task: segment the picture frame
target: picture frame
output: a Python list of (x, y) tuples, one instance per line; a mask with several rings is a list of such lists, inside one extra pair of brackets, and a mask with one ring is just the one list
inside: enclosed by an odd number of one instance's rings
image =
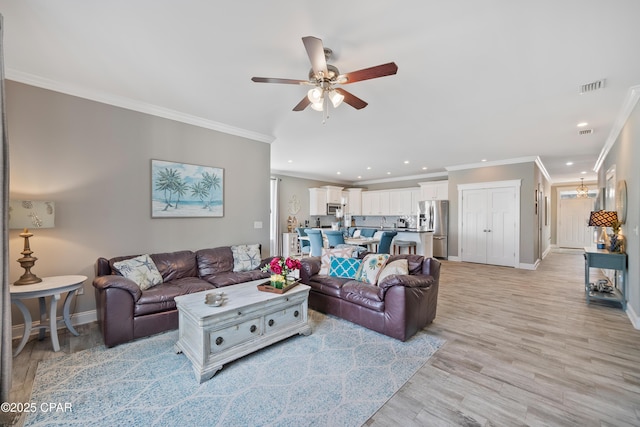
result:
[(151, 218), (184, 217), (224, 217), (224, 168), (151, 159)]

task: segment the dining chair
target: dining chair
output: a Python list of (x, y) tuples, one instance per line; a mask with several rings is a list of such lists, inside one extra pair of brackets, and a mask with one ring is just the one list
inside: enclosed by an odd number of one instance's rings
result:
[(377, 252), (379, 254), (390, 254), (391, 243), (393, 239), (398, 233), (394, 231), (385, 231), (382, 232)]
[(300, 246), (300, 250), (302, 255), (310, 255), (311, 250), (310, 241), (307, 239), (301, 239), (301, 237), (307, 237), (307, 235), (303, 227), (299, 227), (295, 229), (297, 233)]
[(360, 236), (363, 237), (367, 237), (369, 238), (374, 237), (376, 231), (375, 229), (363, 228), (362, 230), (361, 228)]
[(328, 230), (324, 232), (327, 238), (329, 248), (333, 248), (341, 244), (345, 244), (344, 236), (342, 231), (334, 230)]
[(309, 229), (304, 229), (305, 232), (309, 238), (310, 243), (311, 247), (310, 254), (312, 256), (322, 256), (323, 239), (321, 230)]

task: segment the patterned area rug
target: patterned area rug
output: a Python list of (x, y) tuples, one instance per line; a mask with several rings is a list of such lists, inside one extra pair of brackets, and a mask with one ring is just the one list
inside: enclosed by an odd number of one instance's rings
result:
[[(119, 425), (156, 426), (179, 425), (240, 426), (361, 426), (417, 371), (445, 341), (422, 331), (404, 343), (342, 320), (309, 310), (312, 335), (292, 337), (228, 364), (210, 380), (199, 385), (186, 355), (174, 353), (173, 346), (177, 339), (177, 330), (108, 349), (102, 346), (42, 362), (38, 365), (31, 401), (36, 403), (37, 411), (27, 415), (25, 426), (108, 426)], [(41, 411), (41, 403), (58, 404), (54, 409)]]

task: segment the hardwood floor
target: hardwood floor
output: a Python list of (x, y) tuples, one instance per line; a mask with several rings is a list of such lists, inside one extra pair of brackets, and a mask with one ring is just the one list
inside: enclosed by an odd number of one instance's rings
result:
[[(634, 329), (625, 313), (617, 307), (585, 303), (583, 287), (584, 264), (581, 252), (557, 251), (547, 256), (536, 271), (444, 261), (441, 275), (437, 316), (429, 331), (445, 338), (447, 342), (365, 425), (372, 426), (502, 426), (528, 425), (563, 426), (640, 426), (640, 331)], [(38, 361), (85, 349), (102, 343), (96, 324), (79, 326), (80, 338), (60, 330), (61, 352), (52, 353), (50, 341), (32, 339), (14, 362), (12, 402), (28, 402)], [(23, 418), (9, 421), (22, 426)]]

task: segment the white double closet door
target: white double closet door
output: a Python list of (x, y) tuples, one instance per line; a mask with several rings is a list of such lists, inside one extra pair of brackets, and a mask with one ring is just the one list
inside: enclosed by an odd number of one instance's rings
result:
[(461, 216), (462, 220), (461, 229), (461, 261), (516, 267), (518, 259), (519, 229), (519, 187), (511, 186), (488, 188), (470, 188), (461, 190), (462, 208)]

